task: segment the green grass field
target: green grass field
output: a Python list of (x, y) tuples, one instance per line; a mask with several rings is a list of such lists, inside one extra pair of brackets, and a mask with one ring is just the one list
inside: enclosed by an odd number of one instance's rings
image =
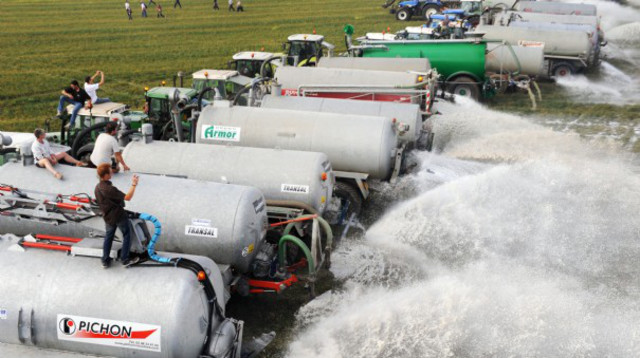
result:
[[(347, 22), (355, 26), (357, 36), (369, 31), (380, 31), (390, 27), (394, 32), (409, 24), (399, 22), (380, 6), (384, 0), (312, 0), (304, 2), (289, 0), (243, 0), (246, 11), (240, 14), (226, 11), (226, 1), (220, 0), (221, 10), (214, 13), (211, 0), (183, 0), (183, 9), (172, 9), (173, 0), (161, 0), (166, 18), (158, 20), (154, 7), (148, 10), (149, 18), (141, 18), (139, 1), (131, 0), (134, 21), (128, 21), (124, 8), (124, 0), (1, 0), (0, 6), (0, 129), (8, 131), (29, 131), (54, 114), (60, 91), (72, 79), (83, 80), (84, 76), (101, 69), (106, 75), (106, 82), (99, 95), (141, 109), (145, 86), (158, 86), (163, 79), (170, 83), (174, 74), (181, 70), (189, 73), (204, 68), (224, 68), (233, 54), (245, 50), (278, 51), (289, 34), (317, 31), (337, 46), (338, 53), (345, 50), (342, 29)], [(639, 109), (637, 105), (619, 107), (606, 105), (574, 104), (550, 84), (544, 90), (545, 99), (536, 112), (530, 111), (528, 97), (524, 94), (499, 96), (486, 102), (490, 107), (529, 114), (535, 113), (547, 116), (601, 117), (614, 115), (620, 120), (634, 120)]]
[(80, 81), (87, 75), (101, 69), (106, 74), (106, 83), (99, 94), (139, 109), (142, 105), (144, 85), (157, 86), (163, 79), (169, 83), (176, 72), (182, 70), (188, 73), (204, 68), (224, 68), (233, 53), (244, 50), (256, 50), (279, 51), (288, 34), (316, 31), (338, 46), (337, 51), (344, 51), (342, 32), (343, 24), (352, 23), (359, 30), (381, 30), (396, 23), (394, 17), (380, 7), (382, 0), (312, 0), (303, 2), (290, 0), (244, 0), (245, 13), (227, 12), (225, 0), (218, 1), (222, 9), (214, 13), (212, 9), (213, 0), (182, 0), (183, 9), (172, 9), (173, 0), (161, 1), (166, 19), (157, 19), (155, 8), (148, 9), (149, 18), (141, 18), (139, 1), (131, 0), (134, 20), (128, 21), (124, 8), (124, 0), (1, 0), (0, 8), (0, 128), (4, 130), (29, 130), (54, 113), (59, 93), (72, 78)]

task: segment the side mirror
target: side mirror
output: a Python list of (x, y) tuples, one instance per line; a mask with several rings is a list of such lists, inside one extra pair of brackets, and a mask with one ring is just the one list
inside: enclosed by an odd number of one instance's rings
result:
[(285, 51), (286, 50), (286, 46), (287, 44), (286, 43), (282, 43), (282, 50)]
[(227, 63), (227, 67), (228, 69), (232, 69), (232, 63), (233, 65), (234, 61), (228, 61)]

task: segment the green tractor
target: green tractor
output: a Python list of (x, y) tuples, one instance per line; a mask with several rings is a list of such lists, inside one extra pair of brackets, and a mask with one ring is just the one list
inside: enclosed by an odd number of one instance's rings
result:
[(296, 34), (288, 37), (287, 42), (283, 44), (283, 50), (286, 54), (286, 65), (293, 66), (316, 66), (321, 57), (326, 56), (332, 56), (335, 46), (329, 43), (324, 41), (324, 36), (315, 34)]

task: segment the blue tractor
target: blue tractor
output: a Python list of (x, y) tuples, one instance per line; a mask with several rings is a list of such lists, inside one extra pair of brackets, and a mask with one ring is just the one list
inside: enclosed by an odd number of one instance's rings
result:
[(439, 0), (406, 0), (400, 2), (397, 9), (392, 9), (391, 12), (395, 12), (396, 19), (402, 21), (408, 21), (414, 16), (420, 16), (423, 20), (428, 20), (430, 16), (439, 13), (443, 7), (443, 3)]

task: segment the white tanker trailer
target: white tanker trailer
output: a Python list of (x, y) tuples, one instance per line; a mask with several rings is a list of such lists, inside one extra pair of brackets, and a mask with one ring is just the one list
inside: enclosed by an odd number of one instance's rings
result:
[(419, 104), (424, 111), (428, 111), (431, 107), (436, 92), (438, 75), (435, 70), (430, 70), (428, 75), (413, 73), (404, 73), (389, 71), (378, 71), (354, 69), (300, 67), (284, 66), (277, 69), (274, 79), (281, 87), (281, 94), (287, 96), (302, 96), (360, 100), (369, 101), (384, 101)]
[(174, 143), (158, 141), (135, 141), (126, 146), (122, 155), (130, 167), (141, 173), (156, 174), (210, 181), (219, 183), (251, 186), (261, 190), (268, 202), (279, 202), (278, 206), (286, 206), (286, 203), (303, 203), (302, 207), (310, 207), (309, 212), (323, 214), (332, 196), (335, 179), (328, 157), (323, 153), (275, 149), (242, 147), (223, 145), (206, 145), (194, 143)]
[(484, 39), (489, 40), (505, 41), (513, 46), (517, 45), (532, 46), (543, 46), (545, 58), (548, 62), (548, 71), (545, 72), (555, 77), (568, 75), (585, 70), (592, 64), (588, 61), (594, 57), (595, 50), (587, 32), (583, 31), (551, 30), (536, 29), (520, 27), (489, 25), (478, 25), (474, 32), (484, 34)]
[[(162, 221), (165, 238), (157, 246), (160, 250), (206, 256), (221, 264), (226, 264), (241, 273), (250, 272), (251, 265), (264, 243), (267, 221), (264, 196), (259, 190), (249, 187), (151, 175), (140, 175), (140, 184), (137, 188), (134, 199), (127, 203), (127, 209), (136, 212), (152, 212)], [(19, 163), (8, 163), (0, 167), (0, 184), (35, 191), (70, 194), (85, 193), (92, 198), (97, 181), (96, 170), (60, 165), (56, 169), (64, 175), (64, 180), (56, 180), (48, 172), (33, 165), (25, 166)], [(71, 225), (49, 225), (56, 235), (77, 237), (102, 236), (104, 232), (104, 222), (99, 216), (83, 222), (82, 228)], [(22, 235), (38, 232), (43, 224), (37, 221), (16, 220), (12, 223), (2, 216), (1, 232)], [(125, 190), (130, 186), (132, 173), (118, 173), (111, 180), (116, 187)]]
[[(282, 96), (277, 94), (263, 96), (260, 105), (261, 108), (266, 108), (292, 110), (309, 111), (328, 113), (354, 114), (395, 118), (400, 122), (408, 124), (408, 130), (399, 134), (399, 138), (400, 142), (410, 145), (415, 145), (421, 138), (427, 141), (429, 134), (429, 130), (423, 127), (423, 118), (419, 106), (414, 104), (397, 103), (389, 102), (367, 102), (352, 100), (345, 100), (326, 98), (298, 97)], [(323, 58), (320, 63), (325, 59)]]
[(361, 70), (388, 71), (394, 72), (412, 73), (419, 73), (428, 74), (431, 69), (430, 63), (427, 58), (375, 58), (353, 57), (323, 57), (318, 62), (317, 67), (324, 68), (352, 69)]
[[(243, 322), (225, 318), (225, 295), (221, 273), (213, 260), (200, 256), (180, 256), (188, 264), (132, 266), (127, 268), (121, 266), (103, 270), (97, 257), (86, 256), (76, 248), (101, 247), (101, 240), (83, 239), (69, 245), (48, 244), (31, 236), (21, 238), (11, 235), (2, 235), (0, 239), (0, 270), (3, 274), (0, 289), (0, 357), (10, 357), (10, 352), (21, 352), (20, 357), (43, 357), (41, 348), (58, 350), (63, 352), (73, 352), (98, 356), (154, 358), (198, 358), (202, 357), (239, 358), (242, 350)], [(165, 259), (176, 258), (175, 254), (161, 254)]]
[(520, 1), (515, 3), (513, 9), (517, 11), (526, 12), (540, 13), (562, 15), (597, 16), (597, 7), (591, 4), (575, 3), (568, 3), (545, 1)]
[(485, 71), (490, 72), (501, 73), (508, 72), (512, 73), (517, 72), (528, 75), (538, 75), (543, 74), (544, 64), (544, 47), (515, 46), (492, 42), (487, 43), (487, 52), (485, 56)]
[(403, 148), (398, 146), (398, 132), (405, 129), (405, 125), (389, 117), (354, 115), (250, 107), (226, 106), (218, 101), (218, 105), (208, 106), (204, 108), (198, 119), (196, 138), (197, 143), (218, 144), (263, 148), (276, 148), (290, 150), (320, 152), (326, 154), (330, 161), (337, 179), (336, 188), (336, 195), (345, 190), (357, 190), (351, 202), (360, 202), (369, 195), (366, 179), (391, 179), (399, 174), (402, 162)]

